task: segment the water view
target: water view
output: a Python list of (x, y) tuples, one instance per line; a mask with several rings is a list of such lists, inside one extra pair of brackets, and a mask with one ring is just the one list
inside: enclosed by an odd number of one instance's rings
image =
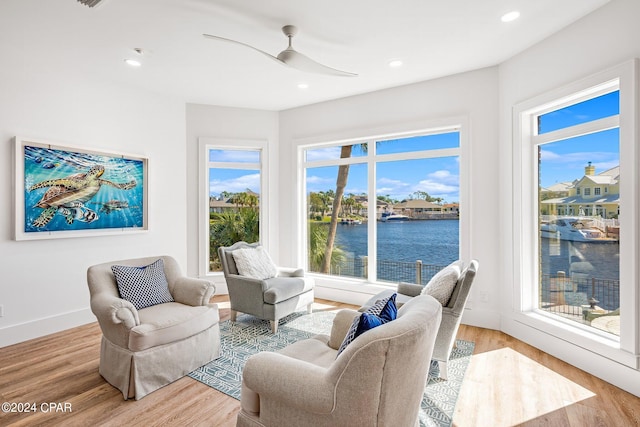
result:
[[(378, 246), (378, 258), (382, 260), (389, 260), (407, 262), (414, 262), (419, 259), (425, 264), (445, 266), (459, 258), (459, 220), (417, 220), (416, 221), (394, 222), (377, 222)], [(337, 245), (354, 257), (367, 256), (367, 223), (353, 226), (338, 226), (336, 241)]]

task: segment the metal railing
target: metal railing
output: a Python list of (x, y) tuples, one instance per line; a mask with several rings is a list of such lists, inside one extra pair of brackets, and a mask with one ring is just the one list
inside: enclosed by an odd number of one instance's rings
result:
[(540, 294), (540, 303), (548, 305), (575, 306), (589, 305), (592, 297), (596, 300), (595, 305), (605, 310), (612, 311), (619, 308), (620, 303), (619, 280), (592, 278), (571, 278), (560, 275), (552, 276), (554, 275), (541, 275)]
[[(378, 281), (399, 282), (406, 282), (426, 285), (433, 276), (445, 266), (425, 264), (420, 260), (413, 262), (407, 262), (387, 260), (378, 260), (376, 268)], [(333, 275), (360, 278), (368, 278), (368, 257), (362, 256), (360, 257), (347, 257), (338, 265), (332, 267), (329, 274)]]

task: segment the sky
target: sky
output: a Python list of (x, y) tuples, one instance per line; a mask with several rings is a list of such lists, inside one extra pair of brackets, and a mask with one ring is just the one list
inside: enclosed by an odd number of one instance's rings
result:
[[(411, 197), (414, 192), (421, 191), (450, 203), (459, 201), (459, 156), (384, 162), (376, 162), (376, 194), (389, 197), (400, 201)], [(596, 169), (596, 174), (619, 165), (619, 132), (617, 128), (605, 131), (547, 144), (540, 146), (540, 178), (542, 187), (582, 178), (584, 169), (590, 161)], [(217, 197), (223, 190), (232, 193), (250, 190), (260, 193), (260, 175), (259, 170), (260, 152), (256, 150), (210, 150), (210, 161), (226, 163), (236, 163), (236, 169), (222, 167), (210, 169), (210, 195)], [(539, 133), (545, 133), (619, 113), (619, 92), (613, 92), (597, 98), (544, 114), (539, 118)], [(459, 147), (459, 133), (455, 131), (439, 134), (376, 142), (374, 149), (377, 155)], [(307, 192), (335, 190), (338, 166), (308, 168), (306, 174)], [(366, 163), (351, 164), (345, 194), (362, 194), (368, 191)], [(340, 158), (340, 146), (305, 150), (307, 163)], [(372, 151), (368, 144), (355, 144), (350, 157), (363, 160)]]
[[(439, 197), (448, 202), (459, 202), (459, 156), (446, 157), (395, 161), (377, 161), (376, 166), (376, 195), (388, 196), (392, 199), (400, 201), (411, 197), (415, 191), (427, 192), (431, 197)], [(377, 142), (375, 146), (376, 154), (380, 156), (388, 154), (405, 153), (435, 149), (454, 148), (459, 147), (459, 134), (457, 131), (434, 135), (422, 136)], [(306, 169), (307, 191), (320, 191), (335, 190), (338, 167), (319, 167)], [(368, 192), (368, 185), (366, 164), (352, 164), (350, 168), (345, 194), (362, 194)], [(306, 150), (307, 162), (340, 158), (340, 147)], [(351, 157), (364, 159), (369, 152), (369, 145), (364, 151), (361, 145), (355, 145)]]
[[(540, 182), (544, 188), (560, 182), (569, 182), (584, 177), (584, 169), (590, 161), (595, 168), (595, 173), (598, 174), (619, 165), (619, 129), (616, 128), (565, 140), (545, 144), (540, 147)], [(542, 134), (570, 126), (579, 124), (614, 115), (619, 113), (619, 92), (616, 91), (593, 99), (542, 115), (540, 119), (539, 133)]]

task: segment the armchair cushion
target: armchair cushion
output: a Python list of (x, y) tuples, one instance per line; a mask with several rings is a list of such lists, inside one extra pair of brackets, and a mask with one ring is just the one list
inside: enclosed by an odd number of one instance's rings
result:
[(211, 310), (209, 306), (202, 306), (194, 307), (174, 302), (150, 307), (140, 310), (139, 315), (141, 324), (131, 329), (128, 346), (131, 351), (141, 351), (153, 347), (178, 341), (184, 338), (193, 336), (209, 328), (219, 322), (219, 315), (217, 310)]
[(314, 288), (314, 282), (312, 278), (298, 277), (276, 277), (265, 280), (265, 289), (263, 297), (264, 302), (270, 304), (276, 304), (311, 290)]
[(139, 267), (135, 266), (112, 265), (111, 268), (115, 276), (119, 294), (124, 299), (132, 303), (138, 310), (155, 305), (174, 301), (169, 289), (167, 279), (164, 272), (164, 264), (162, 258), (148, 265)]
[(260, 246), (256, 247), (244, 248), (231, 251), (238, 271), (240, 275), (262, 280), (275, 277), (278, 273), (277, 267), (272, 260), (267, 252)]
[(460, 262), (456, 261), (435, 274), (427, 284), (421, 293), (424, 295), (430, 295), (440, 302), (443, 306), (447, 305), (460, 276), (461, 272), (461, 267)]

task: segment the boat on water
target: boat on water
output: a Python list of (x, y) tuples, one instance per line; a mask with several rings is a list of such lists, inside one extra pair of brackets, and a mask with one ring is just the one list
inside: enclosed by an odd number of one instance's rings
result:
[(411, 219), (407, 216), (402, 214), (398, 214), (390, 212), (386, 212), (381, 214), (381, 221), (385, 222), (390, 221), (407, 221)]
[(615, 237), (609, 237), (606, 232), (596, 226), (593, 219), (587, 217), (571, 216), (564, 216), (541, 223), (540, 227), (541, 237), (580, 242), (616, 242), (619, 240)]
[(345, 225), (358, 225), (362, 224), (362, 221), (358, 219), (346, 218), (342, 219), (341, 218), (340, 224)]

